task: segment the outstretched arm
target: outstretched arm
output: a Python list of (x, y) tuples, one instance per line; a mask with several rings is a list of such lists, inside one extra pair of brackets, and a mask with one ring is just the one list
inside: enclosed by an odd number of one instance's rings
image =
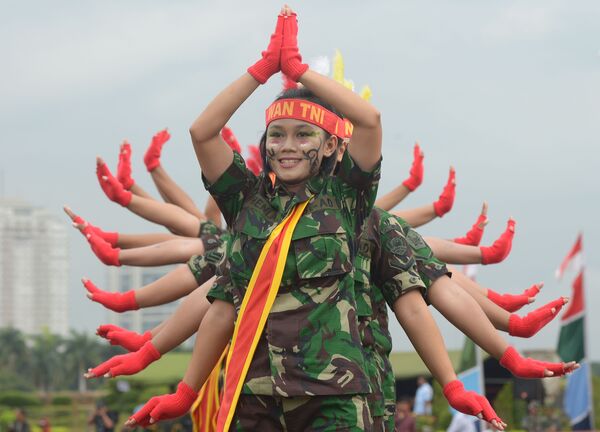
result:
[(163, 419), (178, 417), (187, 412), (195, 400), (197, 393), (207, 379), (223, 352), (233, 333), (235, 314), (233, 305), (216, 299), (209, 309), (199, 328), (191, 360), (183, 379), (178, 386), (178, 391), (174, 394), (161, 396), (153, 398), (139, 411), (126, 422), (126, 426), (133, 427), (139, 424), (143, 426)]
[(399, 297), (393, 305), (395, 315), (423, 361), (434, 377), (444, 388), (444, 394), (454, 408), (471, 415), (478, 415), (488, 421), (499, 430), (503, 430), (506, 425), (496, 414), (485, 397), (470, 392), (466, 392), (458, 380), (444, 344), (441, 334), (419, 290), (412, 290)]
[(424, 155), (420, 148), (419, 143), (416, 141), (413, 151), (413, 160), (409, 177), (400, 185), (395, 188), (390, 192), (381, 197), (376, 200), (375, 205), (387, 211), (389, 211), (396, 206), (410, 193), (414, 191), (422, 183), (423, 177), (423, 161)]
[(99, 303), (107, 308), (117, 312), (121, 312), (165, 304), (176, 300), (188, 294), (199, 285), (188, 266), (180, 266), (170, 272), (157, 280), (141, 288), (121, 293), (104, 291), (95, 286), (90, 280), (84, 278), (81, 280), (88, 292), (87, 297), (91, 300)]
[(416, 228), (426, 224), (436, 218), (436, 215), (433, 204), (428, 204), (423, 206), (415, 208), (395, 211), (389, 212), (396, 216), (400, 217), (406, 221), (411, 227)]
[(192, 255), (200, 255), (204, 254), (204, 246), (203, 241), (199, 238), (176, 238), (148, 246), (128, 249), (121, 249), (119, 253), (119, 260), (121, 265), (140, 266), (145, 267), (166, 265), (186, 262)]

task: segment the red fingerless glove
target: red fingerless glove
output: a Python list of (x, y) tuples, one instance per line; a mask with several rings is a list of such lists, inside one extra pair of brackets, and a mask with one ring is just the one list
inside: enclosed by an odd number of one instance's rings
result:
[(142, 427), (146, 427), (152, 423), (162, 420), (179, 417), (187, 413), (197, 398), (198, 393), (185, 383), (182, 380), (178, 385), (176, 393), (154, 397), (149, 400), (141, 409), (130, 418)]
[(261, 59), (247, 69), (248, 73), (256, 79), (259, 83), (264, 84), (273, 75), (280, 71), (280, 65), (281, 49), (283, 38), (283, 25), (284, 17), (280, 14), (277, 20), (275, 32), (271, 36), (269, 44), (266, 50), (261, 53), (262, 55)]
[(509, 334), (513, 336), (528, 338), (534, 335), (554, 318), (562, 308), (566, 301), (561, 297), (531, 312), (525, 316), (521, 317), (515, 314), (511, 314), (509, 318)]
[(116, 312), (123, 312), (131, 310), (136, 310), (140, 308), (135, 298), (135, 291), (131, 290), (124, 293), (112, 292), (107, 292), (102, 290), (97, 287), (88, 279), (83, 279), (82, 281), (89, 294), (87, 295), (92, 301), (100, 303), (107, 308)]
[(126, 190), (130, 190), (135, 183), (131, 176), (131, 146), (126, 140), (120, 145), (119, 160), (117, 170), (117, 179), (123, 186)]
[(456, 243), (473, 246), (477, 246), (480, 244), (484, 231), (485, 222), (487, 221), (487, 216), (480, 214), (476, 222), (467, 233), (465, 237), (457, 238), (453, 240)]
[(450, 405), (455, 409), (466, 414), (477, 416), (480, 412), (484, 420), (491, 422), (495, 420), (501, 423), (502, 421), (491, 406), (488, 400), (484, 397), (472, 391), (465, 391), (462, 381), (454, 380), (449, 383), (443, 388), (443, 392)]
[(117, 326), (108, 324), (110, 325), (102, 325), (98, 327), (97, 332), (98, 335), (108, 340), (111, 345), (118, 345), (132, 352), (139, 350), (146, 342), (152, 339), (152, 335), (150, 331), (140, 334), (136, 332), (127, 330)]
[(129, 204), (132, 198), (132, 193), (124, 188), (122, 184), (114, 177), (104, 162), (99, 160), (97, 163), (97, 169), (96, 171), (98, 180), (103, 191), (110, 200), (119, 204), (125, 207)]
[(258, 146), (253, 145), (249, 145), (248, 148), (250, 155), (246, 160), (246, 164), (248, 169), (253, 172), (256, 176), (260, 175), (263, 169), (263, 165), (260, 153)]
[(87, 238), (87, 234), (93, 234), (98, 236), (102, 238), (112, 246), (116, 248), (118, 241), (118, 232), (106, 232), (88, 222), (79, 216), (75, 216), (73, 220), (75, 224), (84, 226), (79, 231)]
[(112, 247), (110, 243), (109, 243), (99, 236), (90, 233), (86, 235), (86, 236), (91, 248), (95, 255), (99, 258), (101, 262), (107, 265), (116, 266), (121, 266), (119, 256), (121, 249)]
[(516, 312), (524, 306), (529, 304), (529, 298), (536, 296), (540, 290), (538, 285), (534, 284), (533, 286), (525, 290), (523, 294), (516, 295), (510, 294), (500, 294), (488, 288), (487, 295), (488, 298), (497, 305), (509, 312)]
[(442, 217), (451, 210), (454, 202), (455, 196), (455, 188), (456, 184), (455, 179), (455, 170), (452, 168), (450, 168), (449, 176), (446, 184), (442, 193), (437, 201), (433, 203), (435, 213), (438, 217)]
[(226, 126), (224, 126), (221, 131), (220, 133), (222, 138), (229, 146), (233, 151), (239, 153), (237, 154), (241, 154), (242, 150), (238, 140), (237, 139), (230, 128)]
[(529, 358), (524, 358), (512, 347), (508, 347), (500, 360), (500, 364), (511, 372), (515, 376), (523, 378), (545, 378), (544, 371), (547, 369), (555, 373), (553, 376), (560, 376), (571, 370), (567, 370), (564, 363), (558, 363), (544, 362)]
[(160, 159), (163, 145), (170, 139), (170, 135), (167, 129), (165, 129), (158, 132), (154, 135), (148, 148), (144, 156), (144, 162), (149, 173), (150, 172), (157, 168), (160, 164)]
[(413, 152), (413, 160), (412, 165), (410, 171), (410, 176), (402, 184), (406, 187), (412, 192), (419, 186), (420, 186), (423, 180), (424, 170), (423, 163), (424, 155), (421, 150), (419, 145), (415, 144)]
[(297, 16), (294, 12), (293, 14), (284, 16), (283, 31), (283, 40), (281, 48), (281, 71), (291, 79), (297, 82), (300, 78), (309, 68), (308, 64), (302, 63), (302, 58), (298, 48), (297, 39), (298, 27)]
[(504, 260), (510, 254), (515, 228), (515, 222), (513, 219), (509, 219), (506, 229), (500, 237), (489, 247), (484, 246), (480, 247), (482, 258), (482, 264), (486, 265), (498, 263)]
[(124, 375), (132, 375), (144, 369), (149, 365), (160, 358), (161, 354), (154, 346), (151, 341), (149, 341), (137, 351), (115, 356), (92, 369), (89, 373), (96, 377), (103, 376), (108, 373), (112, 377)]

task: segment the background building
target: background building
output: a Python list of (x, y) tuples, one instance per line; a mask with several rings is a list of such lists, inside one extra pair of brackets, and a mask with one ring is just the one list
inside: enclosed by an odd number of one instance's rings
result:
[(0, 327), (14, 327), (28, 334), (38, 333), (46, 327), (51, 333), (66, 335), (68, 331), (68, 277), (69, 265), (67, 232), (64, 220), (45, 209), (37, 207), (16, 199), (0, 199)]
[[(122, 267), (110, 267), (108, 270), (108, 279), (107, 290), (113, 292), (123, 292), (150, 284), (163, 276), (167, 273), (175, 268), (175, 266), (149, 267), (133, 267), (126, 266)], [(127, 329), (141, 333), (150, 330), (158, 325), (172, 314), (179, 305), (181, 300), (164, 305), (121, 313), (109, 311), (109, 322)]]

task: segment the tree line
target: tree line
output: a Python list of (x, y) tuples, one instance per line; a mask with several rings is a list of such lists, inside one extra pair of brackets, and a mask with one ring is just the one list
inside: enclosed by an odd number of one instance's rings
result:
[(125, 352), (120, 348), (109, 345), (86, 333), (72, 330), (67, 337), (54, 334), (46, 331), (33, 335), (27, 335), (14, 328), (6, 327), (0, 329), (0, 388), (4, 391), (37, 391), (45, 393), (63, 390), (77, 390), (82, 392), (99, 387), (99, 380), (87, 380), (82, 376), (88, 367), (92, 367), (113, 356)]

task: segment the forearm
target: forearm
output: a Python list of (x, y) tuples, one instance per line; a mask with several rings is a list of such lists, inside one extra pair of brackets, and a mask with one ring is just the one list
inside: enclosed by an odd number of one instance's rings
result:
[(510, 315), (510, 313), (494, 303), (487, 298), (487, 289), (481, 286), (474, 281), (467, 277), (461, 272), (453, 268), (449, 268), (453, 275), (452, 276), (453, 281), (470, 295), (479, 305), (495, 328), (502, 331), (507, 332)]
[(401, 184), (388, 193), (377, 199), (374, 206), (381, 208), (386, 211), (389, 211), (401, 202), (405, 197), (409, 195), (410, 191), (407, 187)]
[(432, 250), (435, 257), (444, 262), (450, 264), (481, 264), (481, 252), (479, 247), (460, 244), (449, 240), (436, 237), (424, 237), (425, 240)]
[(184, 376), (183, 381), (193, 389), (198, 391), (206, 380), (219, 359), (232, 336), (234, 327), (235, 311), (232, 305), (222, 301), (216, 300), (209, 309), (199, 327), (195, 345), (190, 364)]
[(400, 297), (394, 304), (394, 311), (399, 322), (405, 331), (411, 342), (421, 358), (436, 380), (443, 386), (456, 379), (456, 375), (451, 362), (448, 356), (446, 347), (438, 328), (420, 292), (416, 290), (413, 290)]
[(189, 237), (196, 237), (199, 231), (200, 221), (195, 217), (179, 207), (175, 205), (139, 197), (133, 195), (132, 199), (128, 206), (128, 209), (138, 215), (152, 222), (165, 226), (171, 231), (177, 234)]
[(201, 239), (197, 238), (177, 238), (145, 247), (121, 250), (119, 254), (119, 260), (121, 264), (135, 266), (157, 266), (187, 262), (192, 255), (204, 254), (204, 247)]
[(138, 196), (149, 199), (154, 199), (153, 197), (140, 186), (136, 183), (135, 183), (131, 186), (130, 190), (132, 193)]
[(421, 226), (431, 221), (437, 217), (434, 208), (433, 204), (429, 204), (424, 206), (416, 208), (398, 211), (390, 212), (393, 214), (405, 220), (411, 227), (416, 228)]
[(135, 291), (135, 299), (140, 308), (144, 308), (154, 306), (165, 304), (174, 301), (187, 295), (197, 287), (197, 283), (192, 273), (186, 264), (178, 267), (159, 279)]
[(225, 142), (219, 136), (220, 131), (246, 99), (258, 88), (259, 84), (249, 73), (245, 73), (216, 96), (197, 119), (193, 123), (190, 128), (190, 132), (195, 151), (203, 173), (207, 180), (212, 183), (218, 179), (231, 163), (233, 158), (233, 152)]
[(188, 238), (168, 233), (157, 233), (135, 234), (130, 234), (118, 233), (117, 246), (123, 249), (137, 248), (152, 245), (170, 240)]
[(446, 319), (470, 338), (478, 345), (491, 355), (497, 359), (501, 358), (508, 345), (505, 340), (501, 338), (481, 308), (474, 299), (446, 276), (437, 279), (431, 286), (428, 292), (431, 303)]
[(348, 150), (360, 168), (368, 172), (377, 164), (381, 157), (382, 133), (380, 113), (375, 107), (347, 88), (331, 79), (311, 70), (307, 70), (300, 78), (300, 82), (317, 96), (333, 106), (346, 118), (353, 124), (353, 129), (351, 141)]
[(222, 217), (221, 212), (216, 202), (210, 194), (206, 203), (205, 209), (205, 213), (206, 217), (210, 220), (217, 226), (220, 228), (222, 227)]
[(158, 351), (162, 354), (170, 351), (178, 346), (194, 334), (199, 327), (201, 322), (209, 308), (210, 304), (206, 298), (206, 295), (213, 283), (215, 278), (213, 277), (188, 295), (160, 329), (156, 329), (152, 331), (152, 342)]
[(152, 178), (160, 194), (167, 203), (170, 203), (178, 206), (199, 219), (206, 219), (206, 216), (200, 211), (191, 198), (168, 174), (161, 164), (158, 167), (151, 171)]

